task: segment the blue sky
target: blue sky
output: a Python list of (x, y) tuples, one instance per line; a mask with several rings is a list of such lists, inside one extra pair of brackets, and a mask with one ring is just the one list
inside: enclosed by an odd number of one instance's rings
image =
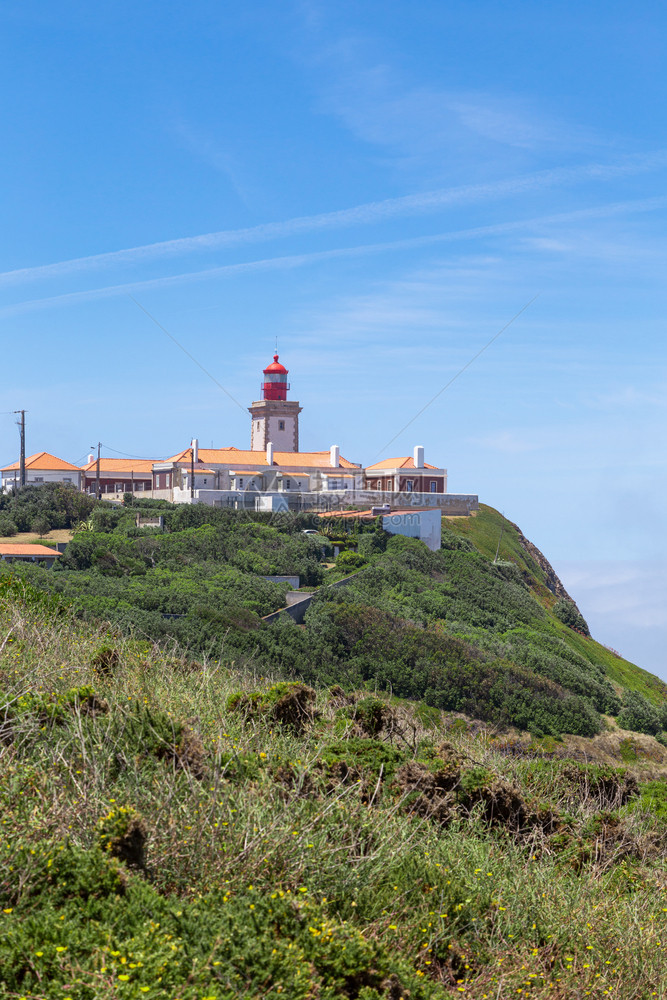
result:
[[(448, 467), (451, 492), (474, 492), (518, 523), (560, 571), (599, 639), (667, 679), (667, 534), (661, 525), (665, 507), (667, 138), (665, 133), (667, 14), (659, 3), (396, 2), (384, 0), (219, 3), (5, 1), (0, 9), (1, 193), (0, 314), (3, 331), (3, 410), (27, 409), (28, 447), (79, 462), (97, 440), (120, 453), (157, 458), (176, 453), (196, 434), (204, 444), (245, 446), (249, 440), (248, 404), (257, 397), (260, 374), (277, 344), (301, 404), (301, 448), (322, 449), (338, 442), (345, 457), (365, 463), (425, 445), (427, 461)], [(534, 296), (536, 301), (387, 449), (388, 441)], [(241, 405), (222, 393), (137, 306), (138, 302), (203, 364)], [(3, 465), (18, 454), (14, 417), (0, 414), (0, 456)]]

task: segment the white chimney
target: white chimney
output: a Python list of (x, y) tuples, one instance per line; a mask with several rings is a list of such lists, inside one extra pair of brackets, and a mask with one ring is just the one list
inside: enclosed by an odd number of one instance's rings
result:
[(269, 442), (266, 449), (266, 458), (268, 466), (272, 466), (274, 461), (274, 448), (273, 443)]
[(198, 447), (199, 443), (197, 438), (193, 438), (191, 443), (191, 447), (193, 451), (193, 460), (196, 464), (199, 458), (198, 453)]
[(340, 463), (340, 449), (338, 445), (332, 445), (330, 449), (330, 465), (337, 468)]
[(89, 464), (95, 461), (95, 455), (93, 454), (89, 454), (87, 458), (87, 464)]
[(414, 463), (415, 468), (420, 469), (424, 467), (424, 447), (418, 445), (414, 447), (413, 457)]

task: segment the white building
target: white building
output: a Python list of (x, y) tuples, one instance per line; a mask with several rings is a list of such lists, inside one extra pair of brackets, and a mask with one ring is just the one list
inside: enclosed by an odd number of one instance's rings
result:
[[(25, 458), (25, 473), (26, 485), (38, 485), (48, 482), (59, 482), (72, 484), (78, 489), (82, 488), (83, 471), (78, 467), (46, 452), (40, 452)], [(0, 470), (2, 478), (2, 490), (8, 490), (20, 487), (20, 462), (16, 461)]]

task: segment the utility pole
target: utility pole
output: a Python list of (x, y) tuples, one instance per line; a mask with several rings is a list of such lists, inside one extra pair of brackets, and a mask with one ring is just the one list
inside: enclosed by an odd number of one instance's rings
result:
[[(96, 496), (99, 501), (101, 499), (100, 478), (100, 459), (101, 443), (98, 441), (97, 450), (96, 475)], [(91, 446), (91, 449), (95, 447), (96, 446)]]
[(20, 432), (20, 467), (19, 484), (21, 488), (26, 485), (25, 464), (25, 410), (18, 410), (13, 412), (20, 415), (21, 420), (17, 422)]

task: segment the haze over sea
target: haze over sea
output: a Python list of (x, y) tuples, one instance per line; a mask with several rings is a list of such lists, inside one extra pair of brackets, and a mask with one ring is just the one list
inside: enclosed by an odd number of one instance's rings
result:
[[(130, 298), (136, 299), (245, 406), (257, 397), (259, 376), (277, 341), (301, 406), (301, 446), (305, 451), (340, 444), (342, 455), (365, 464), (425, 445), (427, 461), (448, 467), (451, 492), (473, 492), (508, 515), (554, 564), (599, 639), (667, 680), (667, 536), (664, 529), (666, 399), (665, 290), (667, 142), (665, 138), (667, 15), (663, 4), (479, 2), (258, 2), (236, 5), (200, 0), (188, 5), (7, 1), (0, 11), (3, 233), (0, 255), (0, 312), (3, 324), (3, 413), (0, 417), (1, 464), (17, 458), (18, 439), (11, 410), (27, 409), (28, 452), (46, 450), (80, 463), (96, 440), (121, 454), (157, 458), (173, 455), (197, 435), (203, 444), (246, 446), (250, 418), (189, 361)], [(535, 295), (538, 299), (387, 449), (388, 441)]]

